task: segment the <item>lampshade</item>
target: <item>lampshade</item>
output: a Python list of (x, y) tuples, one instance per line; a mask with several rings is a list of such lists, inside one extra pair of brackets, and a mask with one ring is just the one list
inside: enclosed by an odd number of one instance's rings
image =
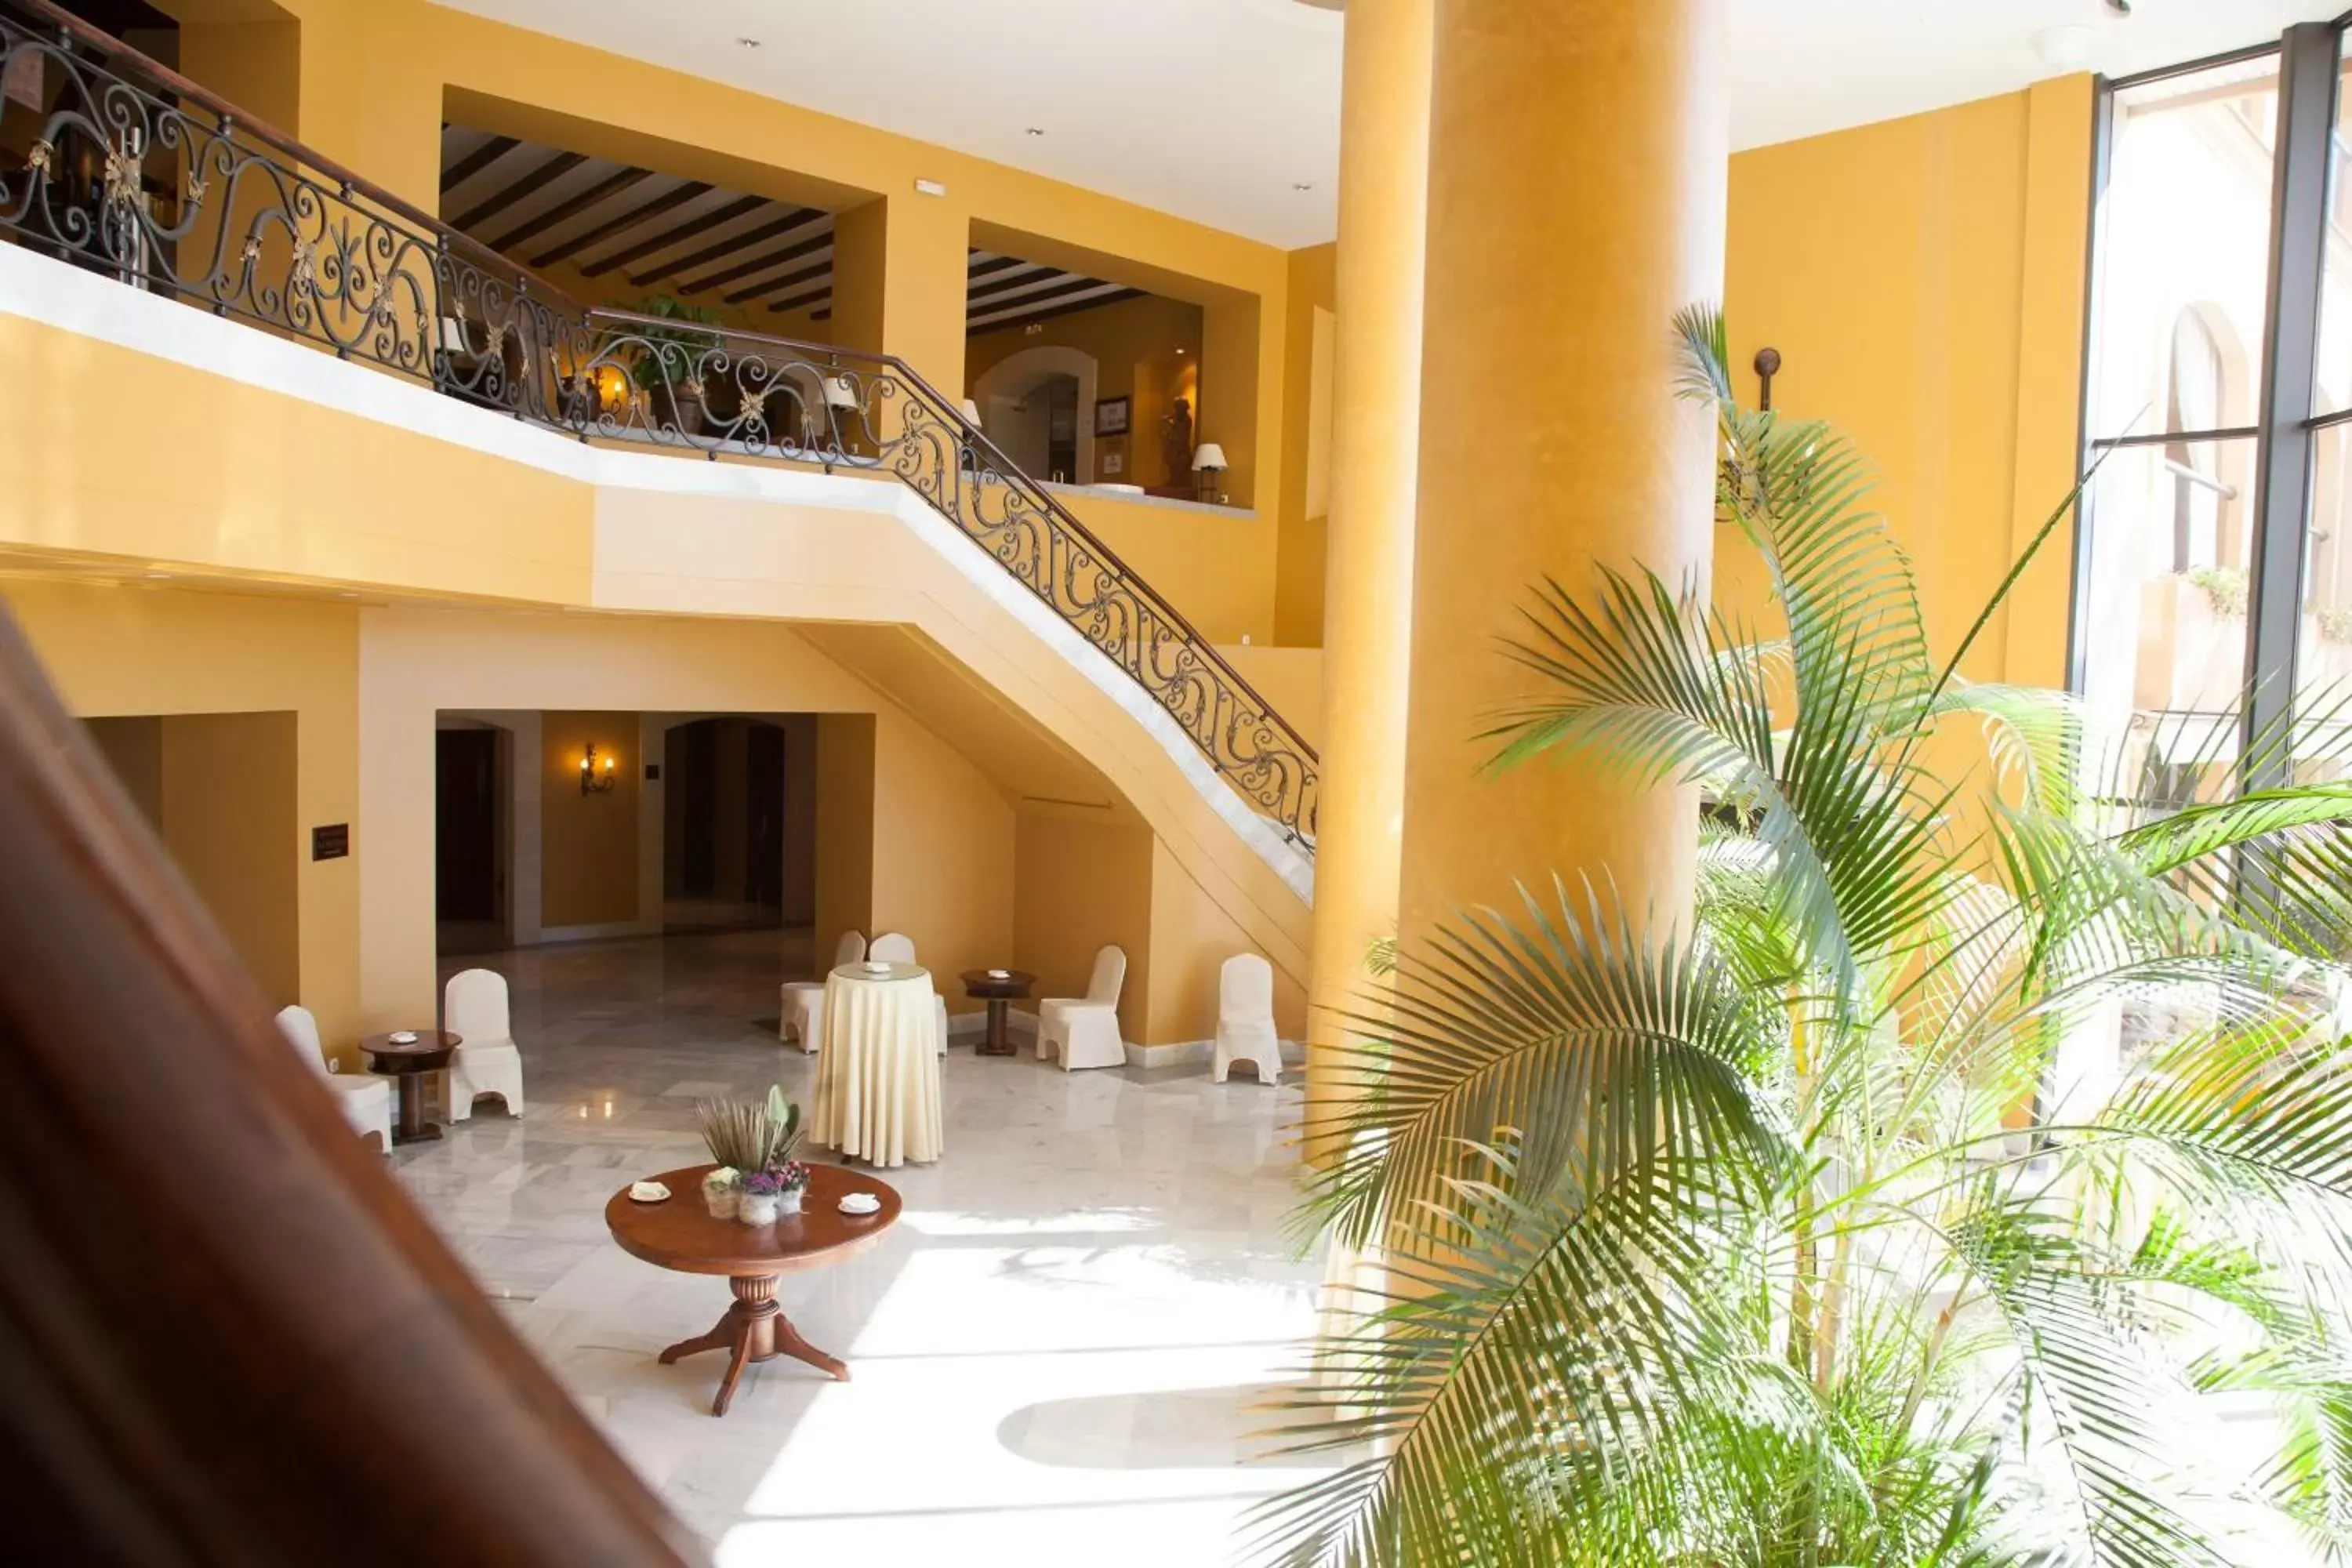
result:
[(824, 377), (824, 395), (826, 405), (834, 409), (853, 409), (859, 406), (860, 399), (857, 390), (849, 375), (836, 374)]
[(1192, 465), (1195, 471), (1224, 471), (1229, 466), (1221, 446), (1215, 443), (1204, 443), (1196, 449)]
[(976, 427), (981, 426), (982, 422), (981, 412), (974, 400), (968, 398), (961, 401), (961, 410), (968, 422)]

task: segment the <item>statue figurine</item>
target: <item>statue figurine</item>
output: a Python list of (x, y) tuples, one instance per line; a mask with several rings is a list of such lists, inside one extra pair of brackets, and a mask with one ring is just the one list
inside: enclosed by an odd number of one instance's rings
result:
[(1161, 420), (1163, 457), (1168, 468), (1167, 484), (1173, 485), (1185, 483), (1191, 471), (1193, 448), (1193, 424), (1191, 407), (1186, 399), (1179, 395), (1173, 402), (1170, 411)]

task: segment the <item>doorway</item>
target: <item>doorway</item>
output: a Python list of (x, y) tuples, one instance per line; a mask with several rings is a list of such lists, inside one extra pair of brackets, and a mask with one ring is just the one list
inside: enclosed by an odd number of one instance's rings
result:
[(439, 950), (444, 952), (494, 951), (508, 945), (504, 889), (505, 848), (501, 823), (505, 791), (501, 784), (500, 731), (488, 728), (442, 728), (436, 731), (436, 910)]
[(664, 764), (664, 930), (672, 931), (773, 928), (786, 923), (786, 732), (781, 726), (765, 721), (733, 716), (696, 720), (667, 731)]

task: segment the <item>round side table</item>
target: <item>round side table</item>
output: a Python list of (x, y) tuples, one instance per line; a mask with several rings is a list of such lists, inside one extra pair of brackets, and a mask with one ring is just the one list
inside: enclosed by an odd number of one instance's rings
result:
[[(639, 1204), (624, 1186), (607, 1203), (604, 1217), (614, 1241), (632, 1256), (667, 1269), (728, 1277), (734, 1301), (709, 1332), (667, 1347), (656, 1358), (662, 1365), (709, 1350), (728, 1350), (730, 1358), (712, 1405), (713, 1416), (725, 1415), (747, 1363), (783, 1355), (802, 1361), (843, 1382), (850, 1376), (845, 1363), (803, 1340), (774, 1300), (780, 1275), (843, 1261), (877, 1243), (900, 1215), (901, 1199), (893, 1187), (873, 1177), (824, 1163), (813, 1166), (801, 1213), (758, 1226), (709, 1215), (701, 1194), (702, 1178), (715, 1167), (708, 1163), (658, 1174), (673, 1196), (654, 1204)], [(880, 1205), (872, 1214), (852, 1216), (838, 1210), (839, 1199), (852, 1192), (870, 1193)]]
[(372, 1034), (360, 1041), (361, 1048), (370, 1058), (370, 1071), (396, 1079), (399, 1112), (392, 1141), (397, 1145), (442, 1138), (442, 1129), (425, 1116), (423, 1090), (424, 1074), (446, 1068), (452, 1051), (462, 1043), (462, 1037), (447, 1031), (415, 1030), (412, 1040), (395, 1040), (391, 1033)]
[(985, 1000), (987, 1019), (985, 1039), (975, 1049), (979, 1055), (1003, 1057), (1016, 1055), (1008, 1033), (1010, 1001), (1028, 998), (1037, 977), (1025, 972), (1008, 971), (963, 971), (960, 976), (970, 997)]

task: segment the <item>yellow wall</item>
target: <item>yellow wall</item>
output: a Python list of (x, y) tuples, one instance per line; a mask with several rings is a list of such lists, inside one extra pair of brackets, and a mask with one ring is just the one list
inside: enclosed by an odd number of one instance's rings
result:
[[(1774, 406), (1837, 424), (1873, 462), (1881, 479), (1874, 500), (1912, 556), (1934, 647), (1948, 651), (1966, 631), (2032, 531), (2069, 491), (2074, 471), (2093, 109), (2089, 78), (2075, 77), (1949, 109), (1743, 153), (1731, 160), (1727, 310), (1736, 380), (1746, 401), (1755, 401), (1754, 353), (1768, 343), (1783, 354)], [(2014, 604), (1971, 654), (1965, 674), (2063, 685), (2073, 539), (2066, 530), (2046, 546)], [(1719, 530), (1717, 554), (1717, 603), (1759, 615), (1765, 598), (1744, 542)]]
[[(1163, 844), (1155, 839), (1152, 847), (1149, 1011), (1143, 1038), (1155, 1044), (1213, 1038), (1218, 1014), (1219, 971), (1225, 957), (1254, 951), (1265, 954), (1223, 909), (1203, 890)], [(1286, 968), (1276, 964), (1275, 1017), (1284, 1037), (1304, 1038), (1307, 993)]]
[[(0, 315), (0, 356), (19, 372), (0, 381), (0, 459), (13, 481), (0, 489), (0, 542), (436, 591), (562, 602), (586, 597), (593, 545), (591, 488), (386, 424), (244, 384), (19, 317)], [(135, 459), (126, 457), (126, 410), (137, 409)], [(463, 507), (419, 499), (466, 497)]]
[(819, 715), (816, 725), (816, 950), (820, 963), (826, 963), (843, 933), (855, 930), (870, 937), (877, 932), (873, 920), (875, 722), (871, 715), (846, 713)]
[[(635, 712), (548, 711), (541, 716), (541, 919), (542, 928), (596, 926), (632, 921), (638, 917), (640, 759), (635, 755), (639, 724)], [(614, 786), (610, 792), (583, 795), (580, 788), (580, 766), (585, 745), (594, 743), (599, 760), (613, 757)]]
[[(366, 843), (359, 820), (357, 607), (294, 599), (15, 577), (0, 580), (0, 598), (17, 619), (69, 708), (81, 716), (293, 713), (294, 819), (268, 808), (283, 847), (275, 862), (290, 866), (298, 920), (299, 1000), (317, 1015), (329, 1052), (349, 1047), (363, 1030), (359, 1000), (359, 862), (356, 855), (323, 861), (309, 859), (308, 834), (312, 826), (351, 823), (355, 850)], [(429, 845), (423, 865), (429, 895)]]
[(1132, 1043), (1150, 1041), (1148, 1005), (1150, 984), (1153, 837), (1148, 828), (1098, 815), (1032, 808), (1023, 810), (1018, 817), (1014, 965), (1039, 977), (1033, 994), (1039, 998), (1084, 996), (1097, 952), (1102, 945), (1118, 945), (1129, 963), (1118, 1012), (1122, 1037)]
[(956, 976), (965, 970), (1003, 966), (1014, 942), (1013, 806), (968, 759), (894, 710), (877, 722), (874, 752), (872, 931), (900, 931), (915, 939), (919, 956), (953, 1007), (961, 991)]
[(1282, 422), (1284, 452), (1282, 493), (1279, 501), (1274, 640), (1288, 647), (1321, 646), (1326, 561), (1332, 323), (1336, 302), (1336, 244), (1294, 250), (1289, 257), (1289, 294), (1284, 350), (1286, 366)]
[(300, 1001), (296, 715), (289, 712), (92, 718), (87, 725), (131, 798), (274, 1008)]

